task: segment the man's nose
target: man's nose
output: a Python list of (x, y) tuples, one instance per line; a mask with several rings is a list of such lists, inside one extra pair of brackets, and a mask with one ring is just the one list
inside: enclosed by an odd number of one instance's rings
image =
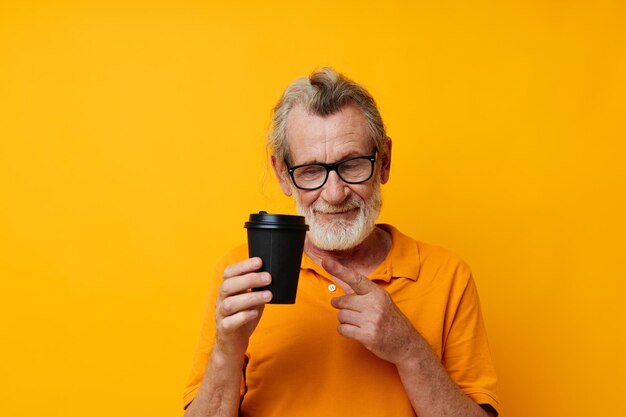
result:
[(338, 175), (335, 171), (331, 171), (326, 182), (323, 187), (322, 196), (325, 201), (330, 204), (340, 204), (345, 200), (349, 193), (349, 189), (346, 183), (341, 180)]

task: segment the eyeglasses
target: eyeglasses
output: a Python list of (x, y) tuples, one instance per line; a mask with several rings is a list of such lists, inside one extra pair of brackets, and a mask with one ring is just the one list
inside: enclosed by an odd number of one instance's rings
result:
[(315, 190), (321, 188), (327, 181), (330, 171), (335, 171), (341, 180), (349, 184), (359, 184), (367, 181), (372, 177), (376, 158), (376, 154), (350, 158), (331, 164), (305, 164), (287, 168), (295, 186), (300, 189), (305, 190)]

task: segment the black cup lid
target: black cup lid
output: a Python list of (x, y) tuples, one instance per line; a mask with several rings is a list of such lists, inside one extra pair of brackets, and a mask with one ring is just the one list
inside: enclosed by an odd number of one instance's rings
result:
[(259, 213), (250, 214), (249, 221), (245, 223), (244, 227), (247, 228), (274, 229), (285, 229), (302, 230), (306, 231), (309, 230), (309, 226), (305, 222), (304, 216), (277, 214), (270, 214), (264, 211), (260, 211)]

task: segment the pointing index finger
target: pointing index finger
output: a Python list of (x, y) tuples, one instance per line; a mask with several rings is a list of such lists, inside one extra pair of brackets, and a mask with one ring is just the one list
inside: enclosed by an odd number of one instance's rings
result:
[(363, 295), (371, 292), (376, 285), (366, 277), (351, 269), (345, 267), (338, 262), (328, 259), (322, 259), (322, 267), (329, 273), (338, 280), (339, 285), (343, 283), (348, 285), (356, 294)]

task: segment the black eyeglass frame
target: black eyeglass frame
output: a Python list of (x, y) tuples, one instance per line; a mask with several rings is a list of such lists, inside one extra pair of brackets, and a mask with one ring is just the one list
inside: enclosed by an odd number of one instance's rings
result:
[[(294, 185), (299, 189), (309, 191), (316, 190), (324, 186), (327, 181), (331, 171), (335, 171), (340, 179), (344, 182), (350, 184), (360, 184), (366, 182), (372, 178), (375, 169), (374, 165), (376, 160), (376, 153), (372, 154), (372, 155), (353, 157), (330, 164), (317, 163), (305, 164), (289, 167), (287, 162), (285, 159), (285, 165)], [(338, 169), (340, 165), (346, 162), (352, 161), (358, 159), (366, 159), (370, 161), (371, 165), (371, 170), (370, 174), (366, 179), (358, 181), (346, 181), (341, 175)], [(319, 186), (311, 188), (302, 187), (298, 185), (294, 177), (294, 172), (296, 169), (310, 166), (317, 166), (322, 167), (327, 171), (323, 182)]]

